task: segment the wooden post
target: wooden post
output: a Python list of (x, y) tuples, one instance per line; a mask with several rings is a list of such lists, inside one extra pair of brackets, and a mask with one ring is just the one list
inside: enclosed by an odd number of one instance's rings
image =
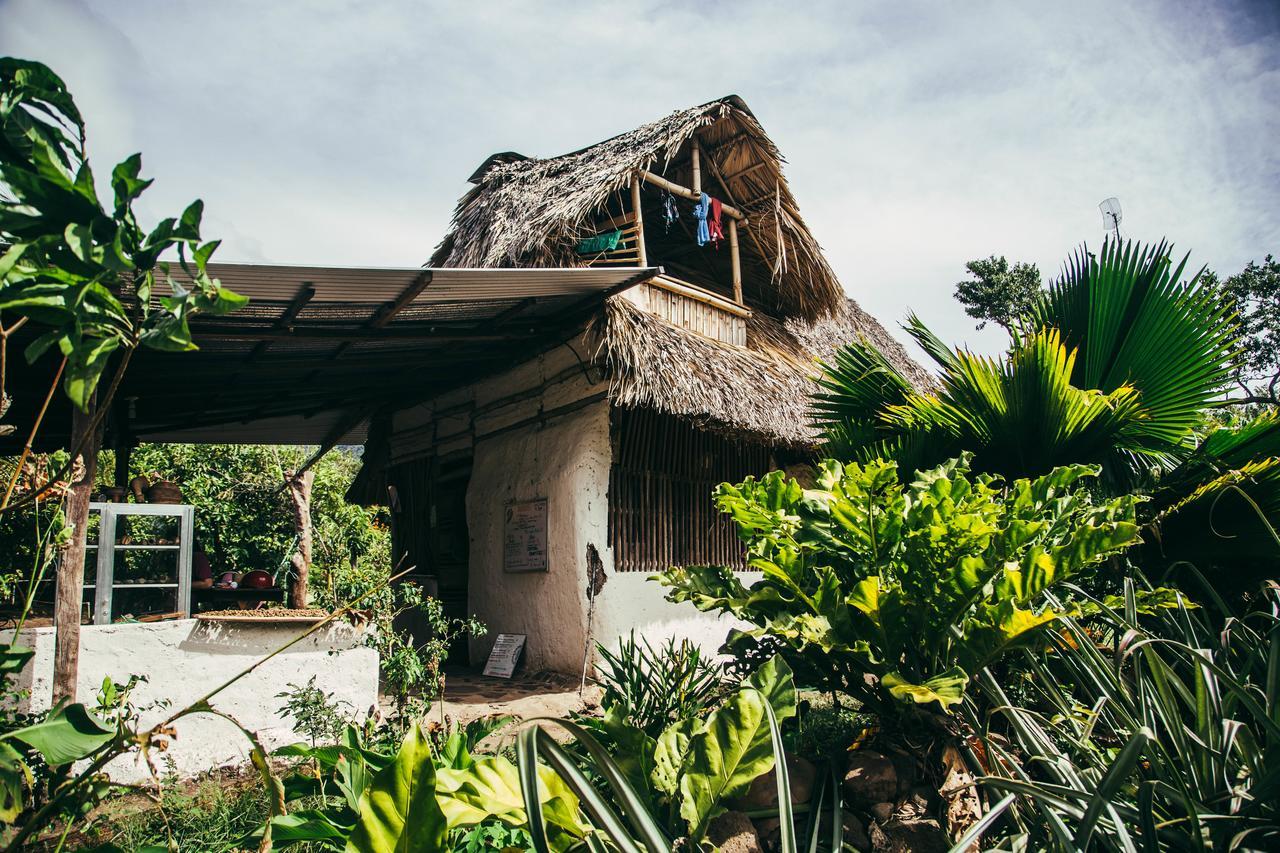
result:
[(130, 477), (131, 456), (134, 446), (132, 438), (124, 438), (115, 448), (115, 455), (114, 484), (118, 487), (128, 489)]
[(289, 607), (297, 609), (306, 608), (310, 565), (312, 561), (312, 528), (310, 508), (310, 499), (315, 475), (313, 470), (307, 470), (299, 474), (291, 475), (288, 481), (289, 492), (294, 514), (294, 524), (298, 539), (297, 548), (290, 559), (293, 569), (289, 592)]
[(692, 142), (691, 151), (692, 173), (692, 190), (695, 195), (700, 195), (702, 191), (701, 172), (701, 153), (699, 143), (695, 137)]
[(52, 698), (55, 705), (62, 700), (74, 701), (76, 692), (87, 526), (90, 497), (95, 477), (99, 438), (92, 424), (96, 410), (96, 394), (90, 397), (87, 413), (72, 406), (71, 450), (83, 442), (81, 474), (71, 484), (66, 501), (66, 519), (73, 527), (73, 536), (60, 556), (56, 578), (54, 617), (56, 634)]
[(633, 174), (631, 184), (631, 197), (635, 223), (637, 230), (636, 236), (639, 259), (639, 265), (643, 267), (647, 266), (647, 260), (641, 199), (640, 179), (638, 174)]
[(743, 304), (742, 282), (738, 235), (737, 220), (730, 217), (728, 224), (728, 238), (732, 268), (732, 280), (734, 300), (739, 305)]

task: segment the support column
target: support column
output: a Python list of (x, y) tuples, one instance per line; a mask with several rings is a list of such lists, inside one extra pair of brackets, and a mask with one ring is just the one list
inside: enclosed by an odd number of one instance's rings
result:
[(730, 251), (732, 270), (732, 281), (734, 300), (738, 305), (743, 305), (743, 297), (737, 219), (730, 218), (728, 224), (728, 239)]
[(692, 176), (692, 190), (695, 195), (700, 195), (702, 191), (701, 172), (701, 155), (700, 146), (696, 138), (692, 139), (691, 150)]
[(312, 528), (310, 508), (311, 493), (315, 475), (313, 470), (307, 470), (299, 474), (291, 475), (288, 482), (291, 503), (293, 508), (295, 529), (298, 538), (296, 550), (290, 558), (293, 570), (290, 582), (289, 596), (289, 607), (297, 609), (306, 608), (307, 602), (309, 571), (312, 561)]
[(638, 262), (641, 267), (647, 267), (647, 257), (641, 201), (640, 179), (638, 174), (633, 174), (631, 184), (631, 197), (634, 217), (637, 233)]
[(90, 397), (87, 413), (72, 406), (71, 450), (83, 442), (81, 474), (72, 483), (66, 499), (66, 519), (74, 531), (71, 540), (61, 554), (57, 568), (54, 619), (56, 629), (54, 672), (52, 697), (55, 705), (62, 700), (75, 701), (83, 591), (83, 583), (89, 503), (95, 477), (99, 437), (92, 424), (96, 411), (96, 393)]

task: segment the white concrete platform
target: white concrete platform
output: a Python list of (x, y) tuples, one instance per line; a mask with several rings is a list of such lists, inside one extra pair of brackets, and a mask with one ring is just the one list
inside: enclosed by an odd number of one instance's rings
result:
[[(147, 678), (132, 693), (132, 703), (145, 709), (140, 720), (143, 727), (156, 723), (262, 659), (308, 629), (306, 624), (256, 624), (244, 622), (204, 622), (194, 618), (142, 624), (136, 623), (81, 627), (79, 674), (76, 699), (92, 707), (105, 676), (123, 684), (132, 674)], [(379, 662), (376, 651), (363, 645), (361, 630), (337, 621), (262, 664), (211, 700), (211, 705), (257, 734), (267, 750), (302, 739), (294, 733), (291, 720), (278, 712), (284, 701), (276, 695), (315, 676), (316, 686), (347, 704), (361, 718), (377, 705)], [(230, 721), (205, 713), (184, 718), (176, 724), (177, 735), (166, 752), (155, 756), (163, 773), (171, 767), (183, 777), (248, 760), (250, 744)], [(23, 710), (39, 711), (51, 707), (55, 633), (51, 626), (24, 630), (17, 642), (36, 651), (19, 679), (19, 686), (29, 692), (22, 702)], [(135, 783), (147, 780), (151, 773), (142, 761), (127, 756), (107, 766), (109, 775), (118, 782)], [(12, 632), (0, 632), (0, 638), (9, 641)]]

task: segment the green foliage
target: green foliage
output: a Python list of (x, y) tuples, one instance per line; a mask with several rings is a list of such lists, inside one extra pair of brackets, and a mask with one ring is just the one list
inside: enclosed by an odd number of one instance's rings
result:
[(1230, 376), (1238, 339), (1230, 305), (1196, 278), (1183, 282), (1186, 259), (1175, 266), (1165, 243), (1153, 247), (1107, 242), (1098, 256), (1078, 252), (1033, 307), (1026, 332), (1015, 335), (1009, 355), (995, 360), (948, 348), (913, 316), (905, 328), (941, 368), (938, 392), (921, 392), (866, 342), (849, 344), (827, 368), (814, 399), (815, 416), (838, 454), (861, 461), (890, 457), (909, 467), (928, 467), (965, 450), (973, 452), (976, 468), (1010, 477), (1035, 476), (1064, 464), (1101, 464), (1104, 484), (1119, 492), (1150, 481), (1152, 472), (1172, 470), (1193, 449), (1203, 410), (1216, 402)]
[(832, 704), (819, 705), (811, 702), (799, 713), (794, 731), (786, 732), (789, 750), (817, 764), (833, 760), (847, 752), (858, 739), (875, 725), (875, 718), (869, 714)]
[(1010, 331), (1026, 320), (1042, 290), (1041, 275), (1037, 265), (1017, 262), (1011, 266), (1004, 256), (968, 261), (966, 269), (972, 278), (956, 283), (955, 298), (963, 304), (968, 315), (979, 320), (978, 329), (984, 328), (988, 322), (993, 322)]
[(229, 851), (239, 848), (241, 840), (260, 824), (267, 807), (266, 795), (260, 786), (228, 784), (221, 780), (208, 780), (191, 789), (175, 783), (168, 784), (160, 791), (160, 800), (155, 808), (133, 811), (123, 802), (110, 805), (106, 815), (87, 831), (91, 839), (123, 851), (136, 851), (152, 848), (167, 850), (171, 838), (178, 850)]
[(673, 722), (696, 715), (708, 702), (719, 688), (721, 676), (720, 667), (704, 658), (699, 648), (689, 641), (670, 638), (656, 649), (644, 638), (638, 644), (633, 630), (627, 638), (620, 638), (616, 653), (599, 643), (597, 648), (602, 660), (599, 677), (604, 690), (601, 702), (603, 708), (641, 729), (649, 736), (655, 736)]
[[(718, 489), (717, 505), (733, 519), (747, 548), (749, 565), (765, 576), (747, 589), (733, 572), (717, 567), (674, 568), (659, 576), (671, 601), (691, 601), (700, 609), (730, 613), (757, 626), (751, 634), (783, 641), (788, 659), (832, 689), (844, 690), (875, 708), (892, 711), (895, 701), (952, 706), (960, 702), (966, 684), (979, 669), (1044, 636), (1041, 630), (1064, 612), (1046, 602), (1044, 593), (1137, 541), (1133, 497), (1095, 502), (1084, 487), (1098, 470), (1081, 465), (1056, 469), (1039, 478), (1006, 483), (989, 475), (970, 476), (968, 456), (922, 472), (904, 486), (893, 462), (842, 465), (830, 460), (821, 463), (815, 488), (805, 489), (779, 472)], [(865, 674), (877, 676), (869, 686)]]
[[(288, 494), (281, 488), (286, 476), (304, 463), (313, 449), (300, 446), (142, 444), (131, 455), (131, 475), (154, 474), (179, 484), (185, 501), (195, 506), (197, 537), (208, 552), (215, 572), (264, 569), (272, 573), (289, 558), (294, 542), (293, 516)], [(325, 454), (312, 468), (315, 474), (311, 499), (313, 534), (312, 594), (320, 606), (333, 607), (386, 578), (390, 565), (390, 537), (383, 511), (346, 503), (345, 494), (361, 464), (357, 454), (344, 447)], [(113, 466), (105, 455), (97, 469), (108, 477)]]
[(449, 849), (455, 853), (483, 853), (491, 850), (520, 852), (531, 849), (533, 844), (532, 837), (526, 829), (512, 826), (502, 821), (493, 821), (466, 828), (461, 828), (451, 832), (449, 838)]
[[(519, 734), (518, 751), (522, 785), (535, 851), (552, 849), (545, 828), (546, 818), (534, 794), (544, 769), (542, 759), (580, 799), (590, 822), (589, 828), (617, 848), (626, 850), (667, 851), (674, 849), (672, 839), (683, 835), (695, 850), (703, 842), (711, 821), (727, 809), (728, 800), (743, 793), (754, 779), (776, 767), (784, 850), (795, 850), (795, 831), (779, 721), (795, 714), (795, 692), (791, 673), (782, 660), (774, 659), (703, 717), (685, 718), (671, 725), (655, 740), (647, 739), (641, 730), (616, 718), (606, 719), (602, 732), (613, 742), (651, 750), (653, 758), (629, 764), (624, 759), (637, 757), (623, 749), (607, 750), (592, 731), (566, 720), (550, 721), (572, 735), (583, 752), (575, 760), (540, 726), (530, 726)], [(636, 775), (641, 767), (647, 775)]]
[(313, 675), (304, 686), (288, 683), (289, 690), (276, 694), (276, 698), (282, 698), (286, 702), (279, 708), (278, 713), (292, 718), (294, 730), (308, 737), (313, 745), (334, 742), (351, 721), (350, 713), (355, 710), (343, 700), (334, 701), (332, 693), (326, 693), (314, 684), (317, 677)]
[(347, 843), (347, 850), (364, 853), (434, 853), (443, 847), (447, 828), (445, 816), (435, 796), (436, 773), (429, 747), (419, 727), (414, 726), (409, 732), (392, 762), (375, 775), (361, 797), (356, 825)]
[(1120, 607), (1099, 607), (1097, 617), (1086, 620), (1065, 618), (1050, 655), (1028, 655), (1028, 673), (1037, 701), (1029, 708), (1011, 703), (997, 679), (984, 672), (980, 689), (992, 710), (989, 721), (973, 716), (976, 727), (1001, 726), (1018, 752), (1011, 752), (1004, 737), (985, 737), (987, 777), (981, 782), (993, 792), (1015, 794), (1008, 832), (1029, 849), (1178, 850), (1274, 849), (1280, 842), (1280, 596), (1273, 584), (1264, 608), (1241, 619), (1215, 620), (1206, 610), (1189, 607), (1184, 600), (1144, 617), (1137, 605), (1136, 587), (1131, 583)]
[[(86, 156), (84, 122), (62, 79), (41, 63), (0, 57), (0, 244), (8, 244), (0, 258), (0, 310), (47, 328), (25, 351), (31, 363), (53, 348), (67, 360), (62, 387), (74, 404), (84, 409), (112, 355), (139, 346), (172, 351), (196, 349), (187, 322), (196, 313), (224, 314), (242, 306), (247, 300), (217, 285), (205, 268), (219, 242), (201, 242), (202, 201), (193, 202), (179, 217), (165, 218), (149, 232), (140, 227), (132, 206), (153, 181), (141, 178), (141, 155), (134, 154), (113, 168), (110, 182), (112, 196), (104, 208)], [(175, 248), (191, 287), (175, 286), (161, 257)], [(156, 290), (159, 280), (167, 280), (167, 288)]]
[(1269, 253), (1261, 265), (1251, 260), (1242, 271), (1220, 282), (1215, 274), (1208, 273), (1210, 284), (1216, 287), (1224, 298), (1234, 304), (1239, 317), (1243, 353), (1235, 377), (1237, 383), (1245, 391), (1250, 402), (1259, 402), (1273, 405), (1280, 404), (1280, 262)]

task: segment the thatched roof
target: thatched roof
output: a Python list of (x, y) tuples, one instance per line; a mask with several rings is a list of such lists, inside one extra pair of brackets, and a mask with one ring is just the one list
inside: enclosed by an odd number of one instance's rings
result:
[(846, 298), (832, 317), (813, 323), (798, 319), (778, 320), (757, 312), (748, 321), (746, 347), (738, 347), (685, 331), (648, 313), (628, 301), (614, 297), (593, 330), (597, 344), (597, 357), (607, 365), (612, 380), (611, 396), (617, 405), (652, 408), (691, 420), (702, 428), (745, 439), (800, 448), (813, 447), (818, 437), (810, 418), (809, 401), (819, 361), (831, 361), (838, 346), (863, 338), (870, 342), (921, 388), (932, 381), (875, 319)]
[(782, 172), (783, 157), (742, 100), (731, 96), (679, 112), (576, 152), (539, 160), (508, 151), (491, 156), (471, 178), (476, 185), (458, 202), (449, 231), (432, 257), (431, 267), (575, 266), (580, 260), (573, 251), (578, 239), (595, 232), (594, 219), (622, 197), (637, 169), (653, 171), (686, 186), (691, 185), (690, 144), (696, 132), (703, 154), (703, 184), (708, 192), (741, 209), (750, 218), (742, 242), (744, 284), (748, 303), (773, 315), (816, 320), (839, 310), (844, 298), (842, 288), (804, 222)]

